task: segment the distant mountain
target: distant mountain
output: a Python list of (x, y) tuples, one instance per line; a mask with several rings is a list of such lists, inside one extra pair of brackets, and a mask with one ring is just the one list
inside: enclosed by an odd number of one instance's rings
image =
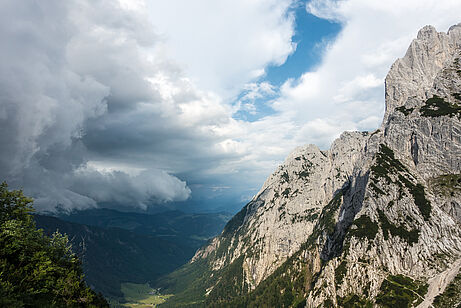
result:
[(179, 307), (409, 307), (460, 307), (461, 300), (461, 24), (449, 28), (448, 33), (439, 33), (431, 25), (421, 29), (404, 57), (395, 62), (386, 78), (386, 110), (382, 126), (374, 132), (344, 132), (326, 152), (313, 145), (298, 147), (267, 180), (257, 195), (237, 214), (228, 223), (221, 234), (197, 252), (190, 262), (157, 282), (164, 292), (175, 294), (163, 306)]
[(121, 212), (110, 209), (90, 209), (82, 211), (76, 211), (70, 214), (57, 216), (62, 220), (104, 228), (119, 228), (132, 231), (143, 235), (150, 234), (158, 236), (178, 238), (182, 239), (187, 238), (205, 240), (210, 238), (220, 233), (224, 225), (233, 215), (224, 212), (220, 213), (206, 213), (192, 214), (179, 211), (168, 211), (155, 214), (146, 214), (125, 212)]
[(44, 229), (45, 233), (50, 234), (57, 230), (68, 235), (76, 252), (82, 260), (87, 283), (110, 298), (122, 298), (121, 287), (122, 282), (142, 283), (155, 281), (159, 277), (172, 271), (185, 263), (193, 256), (197, 249), (206, 243), (207, 239), (218, 234), (222, 229), (229, 216), (225, 214), (186, 214), (176, 211), (153, 215), (148, 215), (136, 213), (127, 213), (104, 209), (94, 209), (57, 217), (38, 215), (34, 215), (37, 227)]

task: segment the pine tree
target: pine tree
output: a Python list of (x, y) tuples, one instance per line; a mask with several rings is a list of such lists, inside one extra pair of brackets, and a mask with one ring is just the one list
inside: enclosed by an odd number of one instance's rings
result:
[(80, 261), (73, 252), (67, 236), (56, 232), (50, 237), (45, 236), (42, 230), (37, 230), (31, 213), (33, 212), (32, 199), (25, 197), (20, 189), (9, 191), (7, 185), (4, 181), (0, 186), (0, 307), (109, 307), (102, 295), (94, 292), (85, 283)]

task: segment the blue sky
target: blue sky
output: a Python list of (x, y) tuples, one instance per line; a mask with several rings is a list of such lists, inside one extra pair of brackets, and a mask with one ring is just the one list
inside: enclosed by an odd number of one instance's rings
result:
[(35, 205), (39, 211), (72, 210), (110, 204), (116, 208), (140, 211), (166, 205), (189, 211), (237, 210), (259, 190), (265, 180), (295, 147), (310, 143), (325, 149), (345, 130), (373, 130), (380, 126), (384, 108), (384, 79), (392, 63), (403, 54), (421, 26), (432, 24), (441, 32), (460, 21), (461, 2), (446, 0), (371, 1), (367, 0), (311, 0), (307, 2), (292, 0), (178, 0), (160, 1), (138, 0), (56, 0), (44, 1), (0, 1), (0, 4), (0, 133), (0, 142), (9, 146), (0, 148), (0, 175), (14, 188), (23, 187), (26, 194), (35, 198)]
[(306, 11), (305, 5), (301, 4), (294, 9), (295, 19), (295, 24), (294, 33), (292, 40), (296, 45), (296, 51), (288, 56), (287, 60), (280, 66), (268, 65), (267, 72), (263, 79), (276, 86), (282, 85), (286, 80), (291, 78), (296, 79), (306, 72), (312, 70), (312, 68), (320, 62), (323, 50), (325, 44), (332, 41), (339, 32), (342, 26), (339, 23), (319, 18), (311, 14)]
[[(294, 30), (292, 38), (292, 42), (297, 46), (294, 52), (289, 55), (284, 63), (280, 65), (268, 65), (265, 70), (265, 74), (256, 81), (259, 83), (266, 82), (274, 86), (274, 92), (252, 100), (256, 109), (251, 113), (245, 110), (242, 110), (234, 114), (234, 118), (249, 121), (255, 121), (265, 116), (273, 114), (275, 112), (268, 103), (277, 97), (279, 91), (279, 87), (289, 79), (298, 79), (302, 74), (311, 70), (320, 62), (323, 50), (326, 44), (332, 41), (339, 32), (341, 28), (340, 23), (319, 18), (307, 12), (305, 6), (305, 2), (301, 2), (291, 8), (290, 13), (294, 15)], [(236, 102), (242, 99), (250, 90), (246, 90), (238, 95)]]

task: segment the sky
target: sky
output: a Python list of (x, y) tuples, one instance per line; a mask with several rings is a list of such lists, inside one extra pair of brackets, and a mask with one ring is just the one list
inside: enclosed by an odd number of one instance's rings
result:
[(35, 199), (35, 207), (40, 211), (72, 210), (103, 206), (135, 211), (153, 211), (160, 208), (177, 208), (186, 211), (237, 211), (256, 193), (269, 175), (296, 146), (312, 143), (325, 150), (345, 130), (373, 130), (380, 126), (384, 110), (384, 78), (392, 63), (403, 55), (420, 28), (429, 23), (445, 33), (451, 25), (461, 22), (461, 2), (457, 0), (398, 0), (381, 1), (359, 0), (231, 0), (76, 0), (24, 1), (6, 0), (0, 3), (0, 176), (13, 188), (21, 188)]

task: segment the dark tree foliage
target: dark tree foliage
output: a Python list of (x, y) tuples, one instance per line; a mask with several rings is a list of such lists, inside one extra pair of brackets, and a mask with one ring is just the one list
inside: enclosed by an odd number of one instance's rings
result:
[[(451, 116), (456, 116), (461, 120), (461, 106), (447, 102), (442, 98), (435, 95), (433, 97), (428, 99), (425, 103), (420, 109), (421, 115), (425, 117), (433, 117), (448, 116), (453, 117)], [(459, 93), (458, 93), (452, 95), (454, 95), (457, 100), (459, 96)]]
[(21, 190), (9, 191), (5, 182), (0, 185), (0, 307), (109, 307), (105, 299), (100, 295), (91, 290), (85, 283), (80, 261), (72, 251), (67, 237), (57, 232), (50, 237), (45, 236), (42, 230), (37, 230), (31, 214), (32, 210), (32, 199), (25, 197)]

